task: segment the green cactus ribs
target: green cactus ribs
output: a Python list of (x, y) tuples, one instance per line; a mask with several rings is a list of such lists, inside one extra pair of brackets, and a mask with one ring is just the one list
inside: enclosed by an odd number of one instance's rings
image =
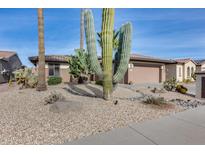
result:
[(97, 52), (96, 47), (96, 34), (94, 25), (94, 21), (92, 13), (92, 11), (88, 9), (84, 10), (85, 28), (85, 32), (87, 48), (89, 59), (91, 63), (90, 65), (92, 70), (99, 78), (103, 79), (103, 89), (104, 99), (109, 100), (111, 97), (113, 89), (113, 85), (115, 85), (123, 79), (124, 75), (127, 70), (130, 56), (131, 49), (131, 45), (132, 27), (131, 23), (128, 23), (122, 26), (119, 31), (119, 41), (117, 46), (117, 53), (116, 53), (114, 62), (115, 64), (114, 71), (112, 70), (113, 66), (112, 67), (113, 61), (113, 50), (116, 50), (116, 49), (113, 48), (113, 37), (114, 37), (116, 41), (116, 34), (115, 36), (113, 35), (114, 25), (114, 16), (115, 12), (114, 9), (110, 8), (105, 8), (102, 12), (102, 25), (101, 27), (102, 29), (100, 34), (101, 38), (101, 42), (100, 40), (102, 51), (102, 69), (100, 63), (98, 60)]

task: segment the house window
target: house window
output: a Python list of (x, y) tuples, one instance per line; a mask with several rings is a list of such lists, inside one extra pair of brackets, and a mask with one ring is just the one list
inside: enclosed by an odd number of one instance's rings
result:
[(187, 70), (187, 77), (188, 77), (192, 76), (190, 74), (190, 67), (188, 67)]
[(183, 76), (182, 75), (182, 71), (180, 66), (179, 68), (179, 77)]
[(50, 64), (48, 65), (49, 71), (49, 76), (60, 76), (60, 65), (58, 64)]

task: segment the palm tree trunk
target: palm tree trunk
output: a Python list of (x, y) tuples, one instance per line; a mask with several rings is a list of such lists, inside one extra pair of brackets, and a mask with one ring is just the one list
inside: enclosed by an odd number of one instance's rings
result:
[(39, 48), (38, 65), (38, 82), (36, 90), (39, 91), (45, 91), (47, 89), (45, 77), (45, 56), (44, 39), (44, 23), (43, 10), (44, 9), (40, 8), (38, 10), (38, 38)]
[(84, 19), (83, 10), (85, 9), (81, 9), (81, 13), (80, 26), (80, 49), (84, 49)]

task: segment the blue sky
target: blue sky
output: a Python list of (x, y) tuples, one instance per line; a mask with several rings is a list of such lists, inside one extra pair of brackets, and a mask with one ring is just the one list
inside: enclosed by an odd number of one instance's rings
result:
[[(170, 59), (171, 58), (184, 58), (188, 57), (196, 59), (201, 58), (205, 58), (204, 50), (205, 48), (205, 9), (116, 9), (115, 20), (115, 29), (119, 29), (122, 24), (128, 21), (132, 22), (133, 26), (133, 33), (132, 52), (147, 55)], [(28, 56), (34, 56), (38, 54), (38, 45), (37, 22), (37, 9), (0, 9), (0, 50), (13, 50), (17, 52), (24, 65), (31, 66), (33, 65), (28, 61)], [(45, 42), (46, 54), (74, 54), (74, 49), (79, 47), (80, 19), (80, 9), (44, 9), (45, 23)], [(94, 14), (96, 31), (99, 32), (101, 28), (101, 13), (102, 9), (92, 9)]]

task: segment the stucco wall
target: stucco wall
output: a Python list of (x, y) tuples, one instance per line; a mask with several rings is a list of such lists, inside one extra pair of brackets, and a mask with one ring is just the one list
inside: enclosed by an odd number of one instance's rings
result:
[[(155, 83), (164, 82), (166, 77), (165, 65), (161, 63), (156, 63), (142, 62), (138, 62), (128, 66), (133, 66), (132, 68), (128, 68), (128, 70), (125, 75), (124, 78), (124, 83), (130, 83), (128, 82), (139, 83)], [(132, 64), (131, 62), (130, 64)]]
[(196, 70), (196, 66), (192, 61), (188, 61), (190, 62), (185, 63), (184, 68), (184, 79), (191, 79), (191, 73), (190, 74), (190, 76), (188, 76), (187, 71), (188, 66), (190, 68), (190, 72), (191, 72), (191, 68), (193, 67), (194, 69), (194, 73)]
[[(68, 71), (69, 71), (69, 66), (66, 64), (60, 64), (60, 76), (62, 77), (62, 81), (65, 82), (70, 82), (70, 75)], [(45, 66), (45, 74), (47, 80), (49, 76), (49, 74), (48, 63), (46, 63)]]
[(176, 72), (176, 64), (167, 64), (166, 66), (165, 64), (166, 74), (166, 80), (172, 79), (173, 77), (177, 79)]
[[(182, 64), (177, 64), (176, 67), (176, 79), (177, 81), (182, 82), (184, 77), (184, 68)], [(180, 77), (180, 72), (179, 72), (181, 69), (181, 75)]]

